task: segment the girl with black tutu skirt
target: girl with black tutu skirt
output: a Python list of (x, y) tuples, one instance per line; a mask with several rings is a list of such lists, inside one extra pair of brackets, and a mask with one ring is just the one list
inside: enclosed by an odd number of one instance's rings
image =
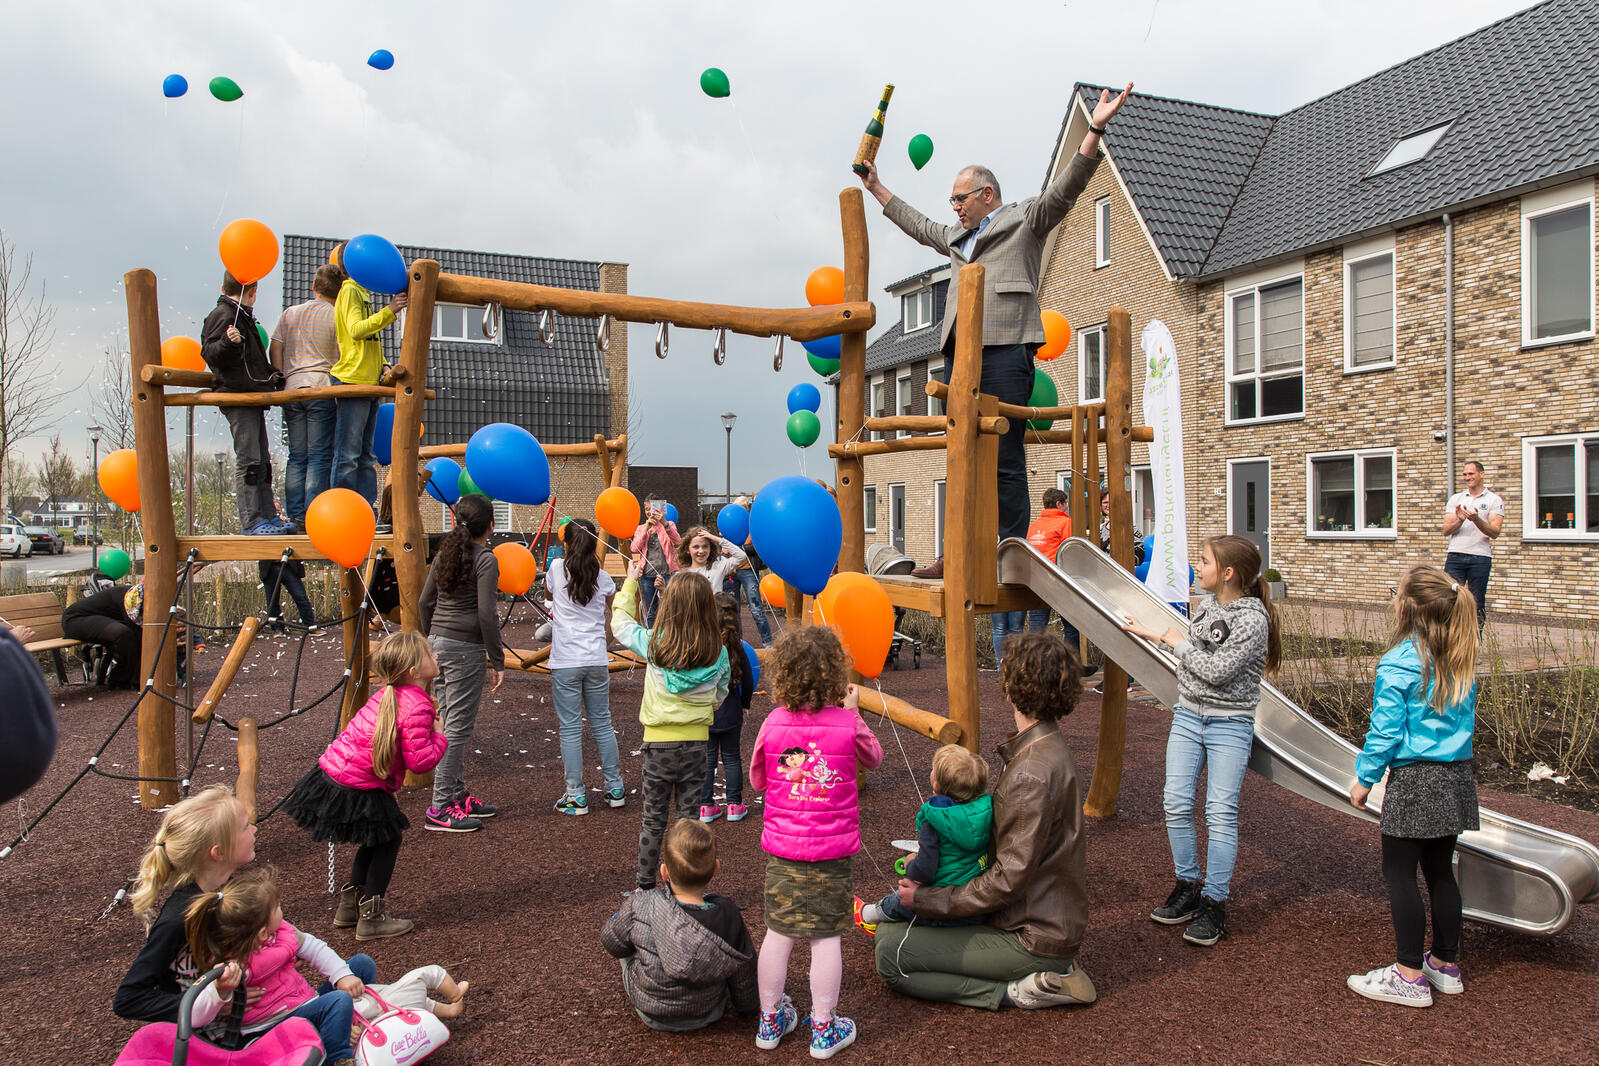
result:
[(438, 674), (438, 666), (427, 640), (418, 633), (401, 631), (388, 636), (372, 651), (371, 668), (383, 686), (358, 712), (286, 798), (284, 810), (317, 841), (330, 840), (358, 845), (349, 881), (342, 887), (333, 925), (340, 928), (355, 927), (358, 941), (398, 936), (412, 931), (413, 921), (388, 914), (385, 897), (403, 834), (410, 824), (394, 799), (407, 771), (423, 774), (433, 769), (445, 752), (448, 741), (439, 729), (435, 704), (423, 686)]

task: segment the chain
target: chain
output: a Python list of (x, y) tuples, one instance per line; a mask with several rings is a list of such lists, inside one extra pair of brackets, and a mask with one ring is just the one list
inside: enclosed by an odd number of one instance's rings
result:
[(337, 892), (336, 884), (335, 863), (335, 843), (330, 839), (328, 847), (328, 893), (331, 895)]

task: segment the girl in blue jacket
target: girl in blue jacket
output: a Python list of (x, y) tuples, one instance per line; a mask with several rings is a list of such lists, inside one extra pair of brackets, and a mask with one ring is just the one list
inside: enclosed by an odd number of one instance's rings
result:
[[(1397, 963), (1348, 978), (1348, 987), (1365, 998), (1417, 1007), (1431, 1006), (1433, 993), (1455, 994), (1464, 991), (1457, 959), (1462, 927), (1462, 902), (1451, 864), (1458, 833), (1479, 828), (1477, 797), (1471, 763), (1475, 710), (1474, 671), (1479, 639), (1475, 601), (1468, 589), (1434, 566), (1411, 567), (1394, 593), (1395, 638), (1376, 671), (1371, 722), (1349, 797), (1352, 806), (1363, 809), (1372, 788), (1387, 771), (1389, 781), (1381, 804), (1382, 866), (1396, 932)], [(1431, 951), (1423, 952), (1427, 918), (1415, 876), (1418, 865), (1427, 884), (1432, 906), (1433, 938)]]

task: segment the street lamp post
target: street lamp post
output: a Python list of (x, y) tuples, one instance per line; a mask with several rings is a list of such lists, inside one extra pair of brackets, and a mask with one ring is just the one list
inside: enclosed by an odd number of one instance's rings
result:
[(88, 429), (92, 447), (91, 469), (95, 476), (95, 487), (92, 497), (92, 512), (90, 541), (92, 548), (92, 568), (98, 570), (98, 549), (99, 545), (98, 524), (98, 508), (99, 490), (97, 473), (98, 469), (98, 447), (103, 430), (99, 425), (90, 425)]
[(726, 461), (726, 485), (725, 504), (730, 504), (732, 499), (731, 492), (731, 434), (737, 418), (736, 414), (730, 411), (723, 413), (720, 417), (726, 433), (727, 444)]
[(224, 522), (224, 510), (226, 499), (225, 487), (223, 482), (226, 453), (217, 452), (215, 456), (218, 468), (218, 479), (217, 483), (219, 495), (218, 530), (219, 535), (225, 533)]

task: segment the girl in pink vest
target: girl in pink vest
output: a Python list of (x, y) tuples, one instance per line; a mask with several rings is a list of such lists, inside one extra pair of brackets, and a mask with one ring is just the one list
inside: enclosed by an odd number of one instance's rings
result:
[(762, 845), (768, 857), (765, 887), (766, 936), (759, 951), (758, 976), (762, 1015), (755, 1044), (769, 1050), (798, 1025), (798, 1012), (784, 991), (789, 960), (797, 938), (810, 941), (812, 1009), (808, 1022), (812, 1057), (828, 1058), (854, 1041), (857, 1031), (853, 1020), (835, 1015), (842, 975), (842, 935), (853, 925), (851, 858), (860, 847), (856, 767), (875, 768), (883, 759), (883, 749), (858, 712), (858, 691), (848, 680), (848, 661), (838, 637), (830, 627), (791, 628), (776, 643), (767, 664), (770, 690), (778, 706), (764, 721), (751, 752), (750, 786), (766, 793)]
[(337, 928), (355, 927), (358, 941), (403, 935), (413, 929), (413, 921), (388, 915), (385, 898), (404, 830), (410, 825), (394, 798), (407, 772), (425, 773), (433, 769), (445, 752), (448, 743), (439, 725), (435, 706), (424, 685), (440, 671), (427, 639), (414, 632), (398, 631), (386, 638), (372, 651), (371, 668), (383, 686), (363, 706), (286, 798), (283, 809), (303, 828), (310, 830), (315, 841), (331, 840), (358, 845), (349, 881), (343, 886), (333, 923)]

